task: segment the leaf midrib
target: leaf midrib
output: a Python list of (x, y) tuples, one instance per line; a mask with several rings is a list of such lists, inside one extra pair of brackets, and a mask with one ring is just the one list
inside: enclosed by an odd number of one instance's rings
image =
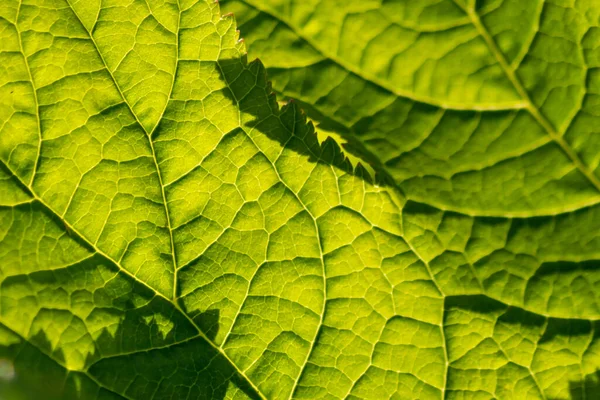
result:
[(480, 17), (473, 8), (467, 8), (461, 5), (457, 0), (452, 0), (467, 13), (471, 19), (472, 23), (486, 43), (491, 53), (495, 58), (505, 74), (521, 97), (527, 103), (526, 108), (533, 117), (544, 129), (553, 141), (558, 144), (561, 149), (574, 165), (592, 184), (599, 193), (600, 191), (600, 180), (583, 162), (574, 150), (554, 127), (533, 102), (527, 91), (513, 69), (508, 63), (504, 55), (493, 38), (482, 23)]
[[(68, 229), (69, 229), (96, 252), (112, 262), (124, 273), (128, 276), (144, 286), (160, 297), (164, 299), (186, 318), (191, 325), (197, 330), (198, 334), (202, 338), (222, 356), (227, 360), (230, 364), (246, 381), (261, 398), (266, 399), (266, 397), (250, 379), (238, 367), (221, 348), (210, 339), (204, 333), (190, 316), (182, 310), (177, 301), (176, 296), (172, 299), (166, 296), (135, 276), (120, 265), (119, 261), (114, 259), (100, 249), (93, 243), (86, 238), (73, 226), (58, 213), (35, 192), (33, 188), (34, 174), (29, 185), (24, 182), (6, 163), (2, 162), (20, 184), (28, 191), (30, 196), (36, 200), (63, 222)], [(120, 95), (138, 124), (144, 132), (149, 141), (160, 184), (170, 237), (174, 276), (177, 268), (174, 249), (174, 245), (170, 220), (162, 179), (151, 135), (145, 128), (141, 122), (126, 98), (104, 58), (92, 34), (88, 30), (83, 23), (73, 7), (70, 0), (65, 0), (73, 14), (77, 19), (80, 25), (87, 33), (94, 46), (96, 51)], [(36, 91), (33, 80), (31, 82), (34, 93)], [(15, 26), (20, 38), (20, 33), (16, 24)], [(174, 72), (172, 86), (173, 86), (175, 78), (175, 70)], [(179, 58), (177, 54), (176, 61)], [(178, 13), (180, 18), (181, 12)]]
[[(142, 284), (150, 289), (155, 293), (162, 297), (171, 303), (178, 311), (182, 313), (187, 320), (197, 329), (199, 333), (196, 337), (200, 336), (218, 351), (222, 355), (223, 355), (238, 372), (251, 386), (261, 397), (266, 398), (260, 391), (253, 383), (237, 366), (225, 353), (220, 347), (215, 345), (212, 340), (208, 339), (200, 329), (190, 317), (181, 309), (177, 303), (176, 298), (177, 268), (176, 257), (174, 249), (174, 244), (171, 226), (170, 222), (168, 206), (166, 200), (162, 179), (152, 139), (152, 133), (147, 132), (143, 125), (141, 123), (123, 94), (112, 73), (106, 64), (99, 49), (90, 32), (88, 32), (84, 25), (81, 24), (86, 31), (89, 35), (101, 58), (115, 84), (115, 86), (121, 95), (125, 103), (128, 107), (139, 125), (144, 131), (148, 137), (150, 145), (152, 149), (153, 156), (157, 171), (158, 177), (160, 182), (163, 199), (171, 241), (171, 247), (173, 259), (173, 265), (175, 277), (174, 286), (174, 295), (173, 299), (168, 298), (133, 275), (122, 267), (118, 262), (107, 255), (90, 242), (80, 233), (72, 226), (68, 222), (64, 220), (46, 203), (33, 191), (32, 187), (32, 183), (28, 185), (23, 182), (6, 164), (6, 166), (20, 183), (26, 187), (30, 191), (30, 195), (36, 200), (58, 217), (75, 233), (84, 241), (89, 245), (94, 248), (97, 253), (112, 261), (120, 270), (138, 282)], [(514, 76), (515, 80), (520, 86), (523, 93), (518, 93), (529, 102), (526, 107), (532, 114), (536, 119), (538, 119), (534, 113), (538, 113), (540, 120), (537, 121), (545, 128), (552, 139), (556, 141), (563, 149), (571, 159), (570, 153), (566, 150), (570, 150), (570, 151), (575, 159), (571, 160), (577, 165), (574, 160), (578, 160), (581, 165), (581, 167), (585, 169), (585, 165), (579, 159), (575, 153), (558, 133), (553, 129), (551, 125), (543, 116), (540, 112), (533, 104), (529, 98), (526, 92), (516, 77)], [(101, 384), (92, 376), (86, 371), (79, 371), (84, 373), (91, 379), (100, 386), (105, 388), (108, 390), (115, 392)], [(73, 11), (79, 20), (79, 17), (74, 10), (71, 5), (70, 0), (66, 0)], [(596, 178), (597, 182), (596, 187), (600, 192), (600, 181)], [(319, 235), (318, 228), (316, 225), (316, 219), (312, 218), (315, 223), (316, 234)], [(488, 36), (489, 40), (491, 40), (494, 45), (493, 40), (485, 30), (485, 32)], [(442, 334), (444, 334), (443, 322), (442, 321), (441, 331), (442, 329)], [(173, 75), (173, 83), (175, 79), (176, 68)], [(34, 94), (36, 91), (32, 79), (32, 86), (34, 90)], [(33, 183), (33, 181), (35, 174), (35, 169), (31, 179)], [(433, 279), (432, 275), (432, 281), (437, 287), (437, 282)], [(161, 119), (159, 119), (156, 125), (153, 130), (157, 127)], [(510, 80), (510, 77), (507, 72), (510, 71), (510, 67), (506, 72)], [(515, 84), (515, 88), (519, 92), (519, 88)], [(503, 60), (504, 58), (500, 52), (499, 55)], [(307, 356), (307, 362), (310, 355), (310, 351)], [(297, 384), (302, 374), (299, 374)], [(291, 395), (294, 395), (294, 390), (292, 390)], [(544, 120), (547, 126), (544, 126), (543, 122)], [(281, 179), (279, 180), (285, 184), (285, 182)], [(323, 258), (321, 255), (321, 262), (323, 262)], [(39, 115), (36, 115), (38, 119), (39, 124)], [(325, 300), (322, 306), (325, 307)], [(596, 177), (591, 172), (592, 177)], [(492, 52), (493, 54), (493, 49), (489, 48)], [(366, 80), (371, 80), (366, 78), (362, 78)], [(38, 160), (39, 156), (36, 160), (36, 165)], [(413, 248), (413, 252), (418, 255), (414, 250)], [(380, 86), (377, 82), (373, 82)], [(40, 141), (41, 139), (41, 131), (40, 133)], [(326, 286), (324, 286), (324, 290), (326, 290)], [(507, 60), (504, 60), (505, 65)], [(323, 275), (324, 280), (326, 275)], [(485, 39), (484, 35), (481, 36)], [(501, 65), (503, 64), (498, 60)], [(559, 142), (560, 139), (563, 143)], [(37, 98), (36, 100), (36, 106), (37, 104)], [(554, 134), (556, 138), (552, 136)], [(566, 146), (566, 149), (562, 146)], [(319, 240), (319, 246), (320, 244), (320, 238)], [(447, 368), (446, 370), (446, 376), (447, 374)], [(125, 397), (124, 395), (118, 394), (120, 395)], [(483, 25), (481, 26), (484, 30)], [(181, 14), (179, 12), (179, 17)], [(171, 90), (173, 88), (171, 85)], [(31, 343), (25, 339), (24, 340)], [(38, 347), (33, 344), (35, 347)], [(45, 351), (44, 354), (49, 355), (45, 353)], [(487, 44), (487, 38), (486, 41)], [(322, 320), (322, 314), (321, 317)], [(318, 335), (318, 329), (317, 332)], [(445, 342), (444, 345), (445, 348)]]
[(25, 65), (31, 85), (35, 104), (38, 139), (38, 144), (36, 157), (31, 174), (29, 185), (32, 185), (35, 177), (39, 161), (42, 143), (42, 131), (41, 127), (39, 102), (36, 89), (34, 85), (34, 82), (29, 63), (28, 58), (25, 54), (21, 33), (18, 28), (18, 19), (20, 15), (22, 3), (22, 0), (20, 0), (18, 6), (14, 24), (15, 30), (17, 32), (19, 45), (19, 49), (22, 54)]
[[(113, 83), (130, 112), (147, 137), (160, 186), (170, 243), (173, 268), (173, 298), (175, 302), (177, 298), (177, 259), (170, 214), (160, 167), (152, 137), (162, 118), (168, 106), (168, 102), (171, 96), (175, 81), (179, 59), (179, 31), (182, 11), (180, 5), (179, 0), (177, 0), (178, 12), (178, 19), (176, 33), (176, 49), (175, 66), (168, 97), (163, 110), (150, 133), (141, 122), (119, 85), (113, 73), (109, 67), (91, 31), (88, 30), (74, 8), (71, 4), (71, 0), (66, 1), (73, 14), (77, 19), (81, 27), (85, 30), (106, 70), (110, 76)], [(146, 5), (152, 15), (152, 11), (146, 0)], [(35, 176), (32, 179), (32, 183)]]
[[(155, 150), (153, 136), (163, 117), (169, 104), (172, 94), (179, 64), (179, 46), (180, 34), (181, 16), (182, 12), (181, 7), (180, 0), (175, 0), (178, 8), (178, 15), (177, 26), (175, 34), (176, 38), (175, 47), (175, 64), (170, 88), (164, 108), (153, 129), (147, 136), (152, 149), (153, 156), (157, 171), (167, 220), (167, 227), (169, 232), (173, 265), (173, 293), (172, 295), (175, 302), (178, 297), (177, 295), (178, 285), (178, 267), (173, 231), (168, 203), (166, 198), (165, 187), (162, 177), (160, 168)], [(146, 0), (146, 4), (152, 13), (152, 10)], [(92, 36), (90, 32), (90, 37)]]
[[(177, 301), (177, 264), (170, 218), (163, 184), (152, 136), (161, 119), (159, 119), (151, 132), (148, 132), (137, 116), (120, 87), (117, 81), (105, 60), (92, 34), (85, 26), (69, 0), (65, 1), (93, 44), (98, 55), (126, 106), (147, 137), (150, 146), (160, 185), (170, 238), (174, 277), (173, 298), (169, 298), (149, 285), (121, 266), (119, 260), (115, 260), (96, 246), (60, 215), (33, 190), (33, 176), (30, 186), (22, 181), (8, 165), (4, 165), (14, 176), (33, 199), (41, 204), (64, 223), (67, 228), (75, 234), (98, 254), (111, 261), (124, 273), (173, 305), (199, 333), (194, 337), (201, 337), (221, 354), (246, 381), (261, 398), (266, 399), (266, 397), (253, 382), (229, 357), (222, 348), (209, 339), (190, 316), (182, 310)], [(319, 234), (318, 227), (314, 218), (301, 201), (302, 206), (309, 212), (314, 223), (317, 237)], [(177, 68), (175, 68), (169, 92), (173, 90)], [(321, 256), (321, 263), (323, 263), (321, 239), (318, 239)], [(324, 299), (319, 330), (322, 323), (325, 304)], [(178, 30), (181, 16), (181, 10), (178, 12)], [(178, 53), (175, 61), (177, 67), (179, 59)], [(33, 92), (37, 92), (32, 79)], [(177, 36), (177, 50), (178, 48), (179, 34)], [(307, 356), (307, 362), (311, 352)], [(85, 370), (86, 375), (90, 374)], [(163, 110), (161, 118), (165, 111)], [(281, 182), (286, 183), (280, 179)]]
[(46, 202), (29, 186), (24, 183), (21, 179), (4, 161), (0, 161), (18, 182), (23, 190), (36, 201), (40, 203), (47, 210), (62, 221), (70, 232), (77, 236), (77, 238), (86, 244), (97, 253), (114, 264), (124, 274), (153, 292), (157, 296), (165, 300), (175, 308), (198, 332), (198, 336), (203, 339), (231, 364), (231, 365), (247, 382), (256, 392), (262, 398), (266, 400), (266, 398), (248, 377), (237, 366), (222, 349), (211, 340), (205, 334), (188, 314), (183, 311), (177, 302), (169, 298), (149, 285), (129, 271), (122, 267), (119, 262), (104, 252), (89, 240), (72, 225), (66, 220), (62, 219), (58, 213)]
[(280, 22), (288, 28), (297, 36), (307, 43), (316, 51), (326, 59), (330, 60), (345, 70), (375, 85), (397, 97), (402, 97), (417, 102), (429, 104), (447, 110), (478, 111), (505, 111), (525, 109), (527, 104), (520, 102), (510, 102), (486, 104), (478, 103), (469, 103), (443, 102), (437, 99), (427, 96), (423, 96), (404, 90), (395, 87), (386, 81), (358, 68), (350, 63), (345, 61), (336, 55), (322, 48), (316, 41), (304, 34), (295, 26), (281, 16), (261, 5), (256, 4), (252, 1), (248, 0), (239, 0), (253, 9), (268, 15)]
[(356, 75), (364, 80), (372, 83), (397, 96), (406, 98), (414, 101), (421, 102), (449, 110), (488, 111), (513, 110), (526, 109), (548, 135), (562, 150), (577, 170), (579, 170), (598, 192), (600, 192), (600, 179), (586, 166), (573, 149), (544, 116), (538, 108), (534, 105), (519, 79), (507, 62), (505, 57), (481, 22), (477, 14), (456, 0), (451, 0), (465, 12), (480, 35), (484, 40), (491, 54), (496, 60), (522, 100), (518, 107), (485, 107), (461, 104), (442, 104), (434, 99), (417, 96), (411, 93), (405, 93), (393, 87), (382, 80), (367, 73), (353, 66), (321, 48), (316, 42), (302, 33), (299, 29), (279, 15), (265, 7), (256, 4), (250, 0), (240, 0), (241, 2), (258, 11), (268, 15), (285, 25), (297, 36), (306, 42), (324, 57), (334, 62), (347, 71)]

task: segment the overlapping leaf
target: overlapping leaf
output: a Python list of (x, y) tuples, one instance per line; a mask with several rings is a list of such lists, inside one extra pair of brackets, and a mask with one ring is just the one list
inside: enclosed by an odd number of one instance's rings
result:
[[(600, 7), (596, 1), (553, 1), (471, 0), (303, 2), (282, 1), (226, 0), (225, 9), (236, 12), (251, 52), (265, 61), (277, 92), (299, 100), (323, 129), (345, 136), (351, 147), (390, 176), (409, 200), (403, 211), (405, 236), (430, 266), (435, 279), (445, 296), (483, 293), (488, 297), (546, 317), (563, 318), (564, 333), (553, 332), (551, 318), (539, 327), (536, 338), (516, 340), (523, 328), (515, 328), (515, 343), (532, 343), (518, 348), (528, 358), (517, 360), (498, 336), (491, 347), (504, 354), (495, 359), (501, 366), (506, 359), (531, 370), (541, 392), (532, 398), (583, 398), (596, 396), (594, 322), (598, 317), (597, 301), (599, 208), (598, 148), (598, 70)], [(466, 369), (487, 369), (490, 378), (473, 385), (481, 371), (461, 372), (451, 369), (490, 334), (473, 328), (479, 339), (455, 343), (456, 357), (450, 355), (448, 398), (511, 397), (500, 389), (504, 373), (492, 374), (500, 367), (478, 362)], [(568, 350), (559, 345), (552, 352), (539, 347), (562, 335), (565, 342), (579, 337), (582, 343)], [(511, 318), (524, 324), (532, 319), (525, 316)], [(512, 396), (527, 398), (525, 388)], [(560, 357), (567, 352), (573, 355), (572, 360)]]
[[(260, 62), (247, 63), (232, 16), (222, 17), (217, 4), (207, 0), (6, 0), (0, 6), (0, 318), (1, 395), (17, 398), (81, 399), (328, 398), (592, 398), (598, 389), (594, 374), (600, 362), (598, 335), (598, 248), (593, 126), (594, 53), (599, 9), (594, 3), (546, 4), (539, 28), (534, 18), (543, 6), (509, 1), (477, 4), (443, 1), (407, 2), (269, 2), (225, 3), (241, 11), (244, 32), (272, 69), (276, 89), (306, 102), (312, 116), (348, 138), (407, 194), (408, 202), (391, 187), (377, 185), (361, 167), (354, 168), (331, 139), (322, 144), (295, 105), (278, 108)], [(577, 87), (577, 60), (584, 60), (588, 78)], [(544, 40), (562, 40), (559, 50), (548, 52)], [(521, 15), (520, 23), (500, 24), (506, 15)], [(584, 57), (552, 62), (578, 49)], [(522, 63), (512, 77), (506, 67)]]

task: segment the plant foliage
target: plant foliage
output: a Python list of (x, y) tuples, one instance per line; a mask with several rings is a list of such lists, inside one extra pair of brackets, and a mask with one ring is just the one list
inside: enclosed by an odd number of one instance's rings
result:
[[(214, 0), (0, 0), (0, 397), (10, 399), (261, 399), (595, 399), (600, 397), (600, 260), (600, 152), (600, 3), (594, 0), (305, 0), (223, 0), (223, 9)], [(267, 64), (269, 74), (258, 60), (248, 63), (231, 10), (235, 12), (252, 54)], [(301, 107), (322, 133), (337, 138), (320, 141)], [(298, 103), (278, 104), (272, 90)]]

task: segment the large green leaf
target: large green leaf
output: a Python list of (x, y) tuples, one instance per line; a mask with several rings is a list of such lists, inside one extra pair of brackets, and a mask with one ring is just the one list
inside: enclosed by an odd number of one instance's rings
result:
[(325, 1), (225, 0), (226, 9), (236, 11), (244, 37), (249, 41), (250, 56), (259, 56), (269, 69), (275, 90), (305, 103), (311, 117), (362, 147), (396, 182), (408, 198), (440, 208), (481, 216), (541, 216), (579, 209), (600, 202), (599, 153), (600, 148), (598, 95), (600, 91), (600, 3), (595, 0), (461, 0)]
[[(325, 1), (224, 0), (225, 9), (236, 13), (251, 53), (265, 61), (277, 92), (300, 101), (321, 129), (346, 137), (349, 150), (354, 150), (387, 175), (409, 200), (403, 208), (404, 236), (428, 264), (441, 292), (447, 297), (478, 293), (540, 316), (536, 324), (533, 316), (496, 317), (491, 306), (477, 305), (482, 317), (490, 321), (488, 328), (470, 326), (474, 340), (454, 343), (448, 339), (451, 328), (445, 330), (450, 366), (446, 383), (449, 398), (511, 398), (501, 391), (501, 379), (515, 379), (505, 372), (487, 375), (465, 369), (497, 370), (507, 360), (528, 369), (541, 392), (537, 395), (522, 388), (512, 394), (517, 398), (597, 398), (600, 392), (593, 374), (598, 366), (594, 324), (600, 314), (598, 295), (600, 272), (598, 230), (600, 226), (599, 130), (600, 122), (600, 3), (596, 1), (523, 0)], [(461, 365), (475, 344), (491, 346), (484, 353), (498, 352), (503, 356), (487, 360)], [(582, 341), (568, 352), (574, 357), (570, 362), (562, 357), (567, 348), (540, 349), (561, 335), (566, 342)], [(499, 336), (499, 321), (506, 317), (516, 324), (512, 336)], [(524, 322), (537, 326), (535, 338), (525, 336)], [(562, 334), (555, 333), (552, 318), (561, 318)], [(478, 301), (465, 299), (458, 303), (472, 306)], [(580, 380), (581, 387), (567, 380)], [(483, 340), (491, 336), (497, 344)]]
[[(507, 54), (525, 54), (525, 47), (511, 46), (538, 31), (533, 12), (524, 5), (521, 20), (489, 31), (470, 4), (441, 1), (338, 2), (254, 2), (230, 4), (240, 9), (256, 50), (274, 67), (275, 87), (289, 96), (284, 81), (323, 96), (303, 99), (313, 117), (351, 140), (385, 177), (391, 176), (410, 200), (348, 161), (332, 139), (321, 143), (297, 105), (278, 107), (260, 62), (247, 63), (232, 16), (221, 17), (218, 5), (211, 0), (1, 0), (0, 17), (0, 395), (9, 399), (159, 399), (324, 398), (507, 399), (594, 398), (600, 389), (594, 372), (600, 367), (600, 280), (597, 191), (594, 185), (592, 118), (578, 103), (577, 134), (559, 133), (577, 93), (574, 55), (565, 66), (546, 59), (520, 73), (538, 81), (515, 89), (522, 75), (504, 76)], [(548, 41), (579, 34), (585, 39), (559, 44), (546, 57), (562, 57), (570, 48), (588, 50), (587, 92), (593, 93), (593, 60), (598, 6), (591, 0), (580, 18), (570, 8), (586, 6), (583, 0), (547, 11)], [(352, 57), (325, 57), (323, 48), (355, 50), (381, 36), (387, 41), (362, 58), (371, 66), (353, 70)], [(422, 43), (398, 31), (381, 34), (381, 11), (406, 29), (422, 27), (433, 35)], [(516, 1), (483, 6), (486, 16), (514, 15)], [(387, 83), (376, 75), (395, 57), (402, 73)], [(363, 122), (352, 125), (328, 111), (336, 107), (345, 115)], [(436, 54), (449, 65), (422, 66)], [(547, 96), (543, 101), (528, 92), (530, 86)], [(391, 44), (416, 48), (408, 56)], [(340, 41), (340, 25), (352, 35)], [(410, 84), (409, 74), (419, 76), (420, 85)], [(357, 139), (365, 131), (375, 140)], [(391, 164), (384, 154), (399, 158)]]
[[(445, 382), (446, 398), (600, 398), (597, 374), (598, 363), (597, 322), (600, 315), (599, 303), (600, 155), (600, 2), (593, 0), (425, 0), (357, 1), (223, 0), (225, 10), (235, 12), (252, 56), (264, 60), (277, 92), (300, 101), (321, 129), (346, 137), (349, 146), (387, 175), (409, 200), (403, 207), (403, 236), (428, 265), (445, 301), (443, 328), (449, 364)], [(536, 389), (516, 385), (518, 372), (534, 379)], [(406, 397), (430, 398), (411, 389)]]

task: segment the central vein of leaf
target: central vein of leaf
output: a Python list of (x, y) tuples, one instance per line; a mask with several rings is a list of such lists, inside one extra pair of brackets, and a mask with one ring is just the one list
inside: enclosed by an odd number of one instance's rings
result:
[(575, 166), (590, 182), (600, 193), (600, 180), (583, 162), (570, 145), (554, 127), (533, 102), (531, 98), (513, 69), (507, 61), (503, 53), (483, 24), (479, 16), (473, 7), (467, 7), (456, 0), (452, 0), (467, 13), (476, 29), (484, 40), (490, 51), (517, 92), (526, 103), (526, 109), (543, 128), (554, 142), (557, 143), (562, 150)]

